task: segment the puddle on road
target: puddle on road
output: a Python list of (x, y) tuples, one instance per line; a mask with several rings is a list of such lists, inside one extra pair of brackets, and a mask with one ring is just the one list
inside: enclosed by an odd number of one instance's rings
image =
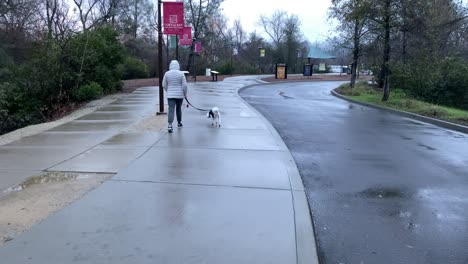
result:
[(282, 96), (284, 99), (293, 99), (295, 98), (286, 95), (284, 94), (286, 93), (280, 90), (278, 90), (278, 95)]
[(429, 150), (437, 150), (435, 148), (428, 146), (424, 144), (418, 144), (418, 146), (424, 147)]
[(412, 140), (412, 138), (411, 137), (403, 136), (399, 136), (404, 140)]
[(40, 175), (31, 177), (25, 181), (19, 184), (6, 189), (2, 192), (5, 194), (12, 192), (20, 191), (38, 185), (44, 184), (64, 182), (71, 181), (76, 181), (88, 179), (96, 175), (95, 173), (87, 173), (65, 172), (45, 172)]
[(389, 198), (387, 199), (394, 198), (405, 198), (409, 196), (408, 193), (401, 190), (397, 188), (370, 188), (358, 193), (358, 196), (362, 197), (371, 198), (383, 198), (381, 199)]

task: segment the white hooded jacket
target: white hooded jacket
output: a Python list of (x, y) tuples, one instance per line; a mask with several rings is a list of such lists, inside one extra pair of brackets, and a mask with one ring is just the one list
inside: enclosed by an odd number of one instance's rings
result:
[(164, 76), (162, 85), (167, 94), (167, 98), (174, 98), (183, 99), (187, 92), (187, 82), (184, 73), (180, 71), (180, 66), (177, 60), (172, 60), (169, 67), (169, 71), (166, 72)]

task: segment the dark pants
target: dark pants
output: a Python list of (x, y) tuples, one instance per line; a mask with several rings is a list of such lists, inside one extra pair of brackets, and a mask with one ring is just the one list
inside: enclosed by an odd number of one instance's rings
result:
[(174, 119), (174, 108), (176, 108), (176, 112), (178, 124), (182, 122), (182, 111), (181, 106), (182, 108), (183, 99), (173, 98), (168, 98), (169, 111), (168, 112), (168, 123), (171, 124), (173, 123)]

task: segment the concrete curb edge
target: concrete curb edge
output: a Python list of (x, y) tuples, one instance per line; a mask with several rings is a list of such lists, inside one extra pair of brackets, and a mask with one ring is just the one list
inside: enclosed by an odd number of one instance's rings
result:
[(404, 111), (394, 109), (390, 108), (362, 102), (349, 98), (338, 93), (337, 93), (334, 88), (331, 92), (334, 96), (347, 101), (357, 104), (376, 109), (387, 111), (401, 116), (410, 118), (415, 119), (419, 121), (428, 123), (448, 129), (468, 134), (468, 127), (461, 125), (441, 120), (420, 115)]

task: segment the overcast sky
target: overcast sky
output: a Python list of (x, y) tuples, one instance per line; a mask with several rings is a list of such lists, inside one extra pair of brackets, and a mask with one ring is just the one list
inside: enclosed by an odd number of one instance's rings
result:
[(277, 9), (286, 11), (290, 14), (294, 14), (298, 16), (302, 24), (301, 28), (304, 35), (310, 42), (322, 41), (326, 39), (330, 26), (328, 21), (327, 23), (327, 11), (331, 4), (331, 0), (246, 0), (226, 0), (220, 5), (224, 13), (230, 20), (231, 26), (234, 19), (240, 19), (242, 25), (245, 31), (250, 32), (257, 31), (257, 33), (263, 33), (264, 31), (257, 23), (261, 14), (269, 16)]

